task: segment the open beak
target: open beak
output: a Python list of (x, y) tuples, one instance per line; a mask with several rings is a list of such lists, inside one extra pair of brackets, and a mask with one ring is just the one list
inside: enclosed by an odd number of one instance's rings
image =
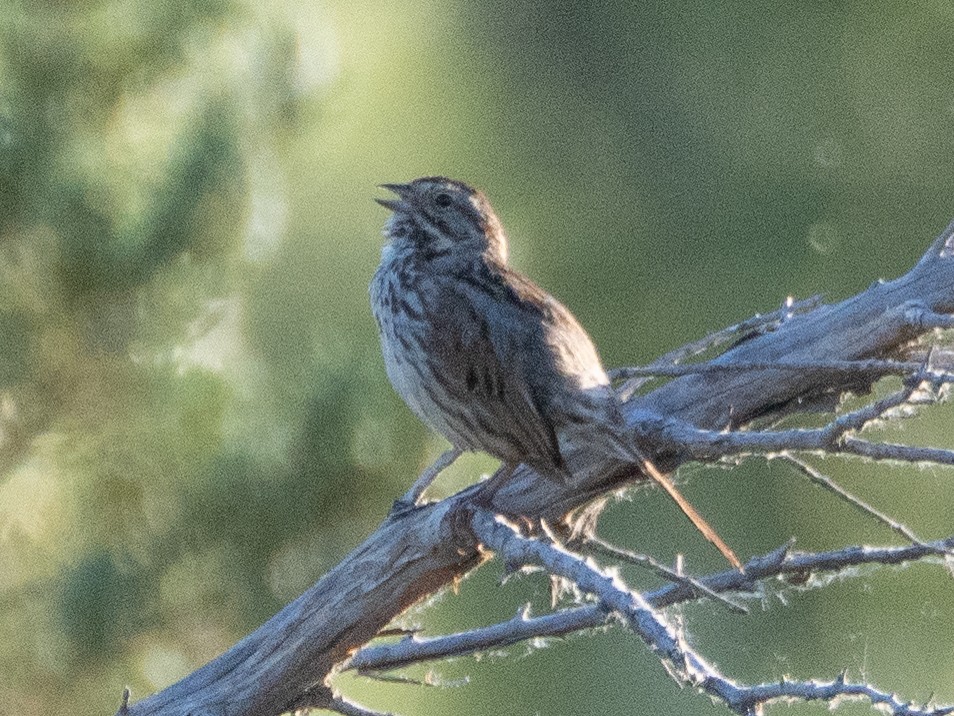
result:
[(378, 188), (386, 189), (393, 192), (398, 195), (399, 199), (385, 199), (375, 198), (374, 201), (394, 212), (402, 211), (406, 211), (409, 207), (407, 199), (410, 193), (410, 185), (404, 184), (381, 184)]

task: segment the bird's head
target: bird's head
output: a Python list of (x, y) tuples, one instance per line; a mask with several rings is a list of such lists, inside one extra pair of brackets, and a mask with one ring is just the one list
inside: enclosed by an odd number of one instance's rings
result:
[(443, 177), (423, 177), (406, 184), (384, 184), (380, 186), (397, 194), (395, 199), (375, 199), (378, 203), (394, 212), (386, 230), (387, 238), (397, 242), (407, 242), (412, 249), (428, 256), (442, 256), (471, 258), (479, 255), (486, 259), (506, 263), (508, 255), (508, 242), (502, 226), (485, 195), (465, 183)]

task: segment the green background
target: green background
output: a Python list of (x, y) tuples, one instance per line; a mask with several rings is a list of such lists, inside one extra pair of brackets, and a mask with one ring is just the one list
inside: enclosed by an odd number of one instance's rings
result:
[[(307, 587), (373, 529), (416, 473), (445, 447), (416, 421), (387, 385), (366, 291), (382, 242), (378, 184), (441, 172), (486, 189), (510, 233), (515, 264), (565, 301), (591, 331), (608, 365), (638, 364), (719, 327), (819, 291), (834, 301), (906, 270), (954, 214), (954, 6), (948, 0), (893, 2), (439, 2), (37, 1), (0, 1), (0, 714), (112, 714), (127, 683), (137, 698), (169, 684), (227, 648)], [(767, 593), (744, 618), (711, 605), (686, 606), (681, 615), (693, 643), (731, 676), (751, 681), (834, 676), (843, 668), (907, 699), (954, 701), (954, 583), (942, 566), (861, 572), (809, 592)], [(705, 714), (725, 711), (672, 682), (640, 642), (620, 630), (405, 671), (447, 688), (388, 684), (341, 676), (335, 683), (365, 704), (405, 714)], [(686, 467), (686, 493), (743, 557), (768, 550), (795, 536), (804, 550), (894, 538), (781, 465), (751, 459), (733, 471)], [(931, 539), (952, 533), (951, 471), (851, 464), (830, 458), (817, 463), (848, 487)], [(513, 578), (500, 588), (500, 567), (494, 564), (405, 619), (434, 634), (508, 618), (524, 601), (546, 610), (549, 584), (540, 574)], [(604, 536), (671, 562), (681, 552), (692, 574), (725, 566), (659, 493), (641, 490), (608, 512)], [(952, 447), (952, 410), (943, 407), (885, 432), (889, 439)], [(431, 494), (448, 494), (494, 466), (489, 458), (471, 455), (442, 478)], [(626, 571), (640, 588), (654, 581)]]

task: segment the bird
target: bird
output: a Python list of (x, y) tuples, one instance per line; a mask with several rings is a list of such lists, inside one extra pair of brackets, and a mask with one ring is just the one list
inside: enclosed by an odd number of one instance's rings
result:
[(370, 284), (371, 308), (377, 323), (387, 376), (397, 393), (424, 424), (446, 438), (453, 447), (432, 470), (424, 472), (402, 501), (414, 505), (438, 471), (464, 451), (483, 451), (505, 463), (504, 480), (517, 465), (526, 463), (545, 478), (568, 484), (573, 478), (564, 455), (567, 445), (584, 442), (634, 465), (663, 488), (698, 529), (735, 567), (742, 568), (736, 555), (683, 496), (634, 443), (628, 432), (618, 399), (591, 337), (567, 307), (509, 264), (509, 240), (486, 194), (461, 181), (441, 176), (427, 176), (405, 183), (381, 184), (397, 197), (374, 200), (392, 212), (385, 226), (381, 261)]

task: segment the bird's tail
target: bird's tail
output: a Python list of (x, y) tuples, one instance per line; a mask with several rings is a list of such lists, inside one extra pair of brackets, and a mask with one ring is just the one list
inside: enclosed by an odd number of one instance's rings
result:
[(742, 564), (731, 548), (726, 544), (715, 530), (706, 521), (702, 516), (681, 493), (669, 477), (663, 474), (648, 457), (619, 434), (613, 434), (618, 449), (634, 461), (644, 473), (666, 491), (669, 496), (703, 536), (718, 549), (727, 560), (736, 568), (743, 572)]

